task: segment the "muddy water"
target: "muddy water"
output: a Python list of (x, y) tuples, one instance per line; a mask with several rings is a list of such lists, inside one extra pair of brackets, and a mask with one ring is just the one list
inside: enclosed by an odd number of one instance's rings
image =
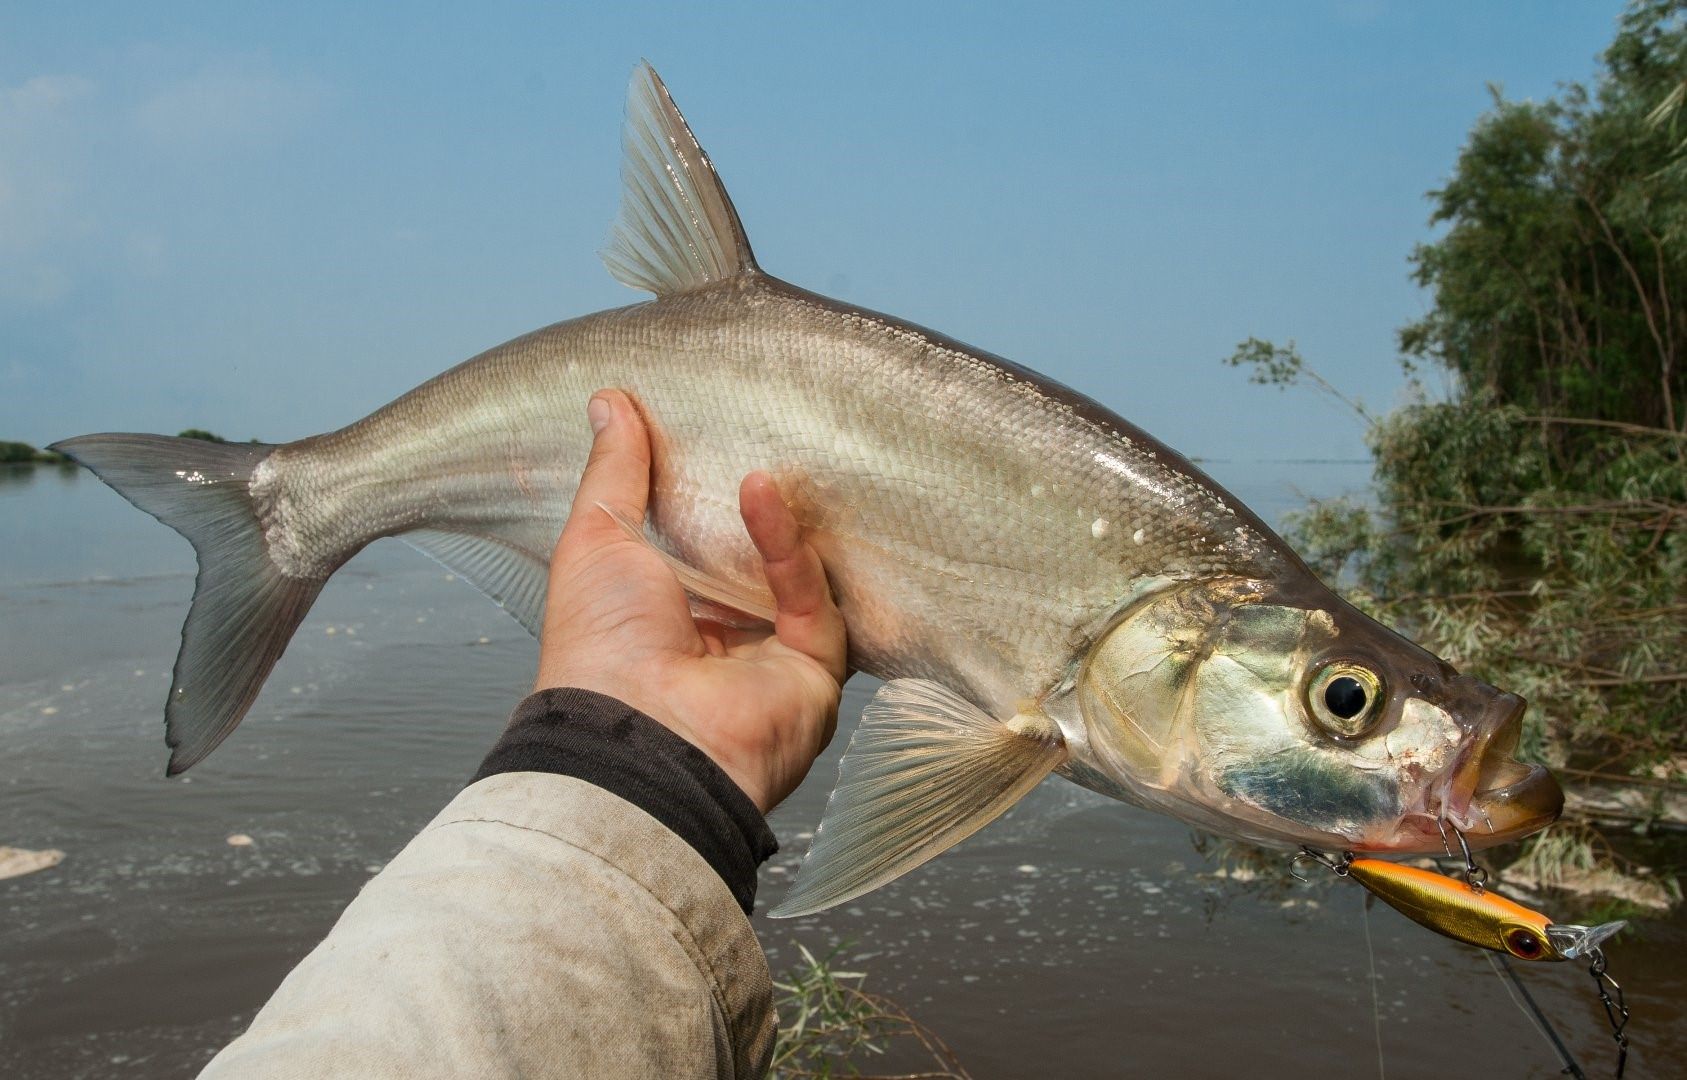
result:
[[(239, 733), (183, 780), (164, 780), (161, 708), (194, 569), (187, 545), (82, 474), (43, 467), (0, 474), (0, 845), (64, 849), (59, 868), (0, 883), (0, 1077), (178, 1076), (200, 1064), (243, 1026), (286, 971), (317, 941), (350, 897), (472, 773), (530, 678), (535, 647), (512, 621), (431, 563), (390, 542), (360, 555), (331, 583)], [(1377, 1076), (1378, 1036), (1389, 1076), (1555, 1077), (1559, 1067), (1481, 955), (1429, 935), (1383, 908), (1369, 913), (1373, 984), (1360, 893), (1344, 882), (1278, 896), (1217, 879), (1184, 827), (1051, 780), (991, 828), (902, 882), (830, 913), (793, 922), (755, 921), (777, 970), (792, 961), (797, 943), (840, 954), (947, 1039), (976, 1076)], [(1684, 1075), (1687, 929), (1681, 919), (1651, 924), (1610, 951), (1635, 1013), (1631, 1077)], [(1527, 983), (1591, 1075), (1607, 1075), (1613, 1058), (1585, 971), (1561, 964), (1526, 970)], [(763, 905), (789, 882), (835, 775), (835, 761), (872, 684), (850, 686), (841, 736), (805, 785), (772, 819), (785, 848), (763, 871)], [(1213, 469), (1268, 514), (1298, 501), (1276, 469)], [(1315, 492), (1359, 481), (1354, 469), (1309, 478), (1299, 469), (1297, 483)]]

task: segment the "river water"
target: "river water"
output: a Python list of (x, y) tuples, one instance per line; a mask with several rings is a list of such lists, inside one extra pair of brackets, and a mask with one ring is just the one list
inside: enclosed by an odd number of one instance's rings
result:
[[(179, 1077), (239, 1031), (289, 968), (318, 940), (361, 884), (463, 785), (530, 682), (536, 647), (518, 626), (462, 582), (398, 543), (379, 543), (350, 562), (328, 586), (239, 732), (183, 779), (163, 779), (162, 705), (193, 578), (192, 552), (182, 540), (77, 470), (43, 467), (0, 471), (0, 845), (65, 850), (61, 866), (0, 883), (0, 1077)], [(1553, 1077), (1560, 1068), (1480, 953), (1428, 934), (1381, 906), (1365, 916), (1359, 888), (1343, 881), (1278, 893), (1218, 878), (1184, 826), (1051, 779), (994, 825), (908, 878), (830, 913), (788, 922), (755, 918), (776, 974), (795, 959), (797, 944), (839, 955), (947, 1040), (976, 1077), (1364, 1077), (1378, 1075), (1379, 1039), (1387, 1076)], [(1681, 1076), (1687, 1041), (1678, 1010), (1687, 997), (1687, 928), (1680, 917), (1648, 924), (1608, 951), (1635, 1014), (1629, 1076)], [(771, 819), (784, 848), (762, 871), (761, 908), (790, 882), (835, 776), (836, 761), (874, 684), (861, 678), (847, 687), (840, 735), (806, 783)], [(1591, 1076), (1608, 1075), (1615, 1056), (1585, 970), (1568, 964), (1529, 966), (1527, 984)], [(1363, 466), (1215, 463), (1210, 470), (1271, 519), (1304, 498), (1362, 486)]]

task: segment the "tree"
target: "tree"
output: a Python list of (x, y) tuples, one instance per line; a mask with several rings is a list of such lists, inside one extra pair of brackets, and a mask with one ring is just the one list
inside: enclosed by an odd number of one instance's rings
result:
[[(1687, 33), (1681, 0), (1641, 0), (1624, 12), (1595, 92), (1573, 84), (1547, 103), (1507, 102), (1495, 89), (1493, 109), (1475, 127), (1447, 186), (1433, 193), (1432, 223), (1448, 226), (1442, 238), (1418, 247), (1412, 258), (1415, 280), (1435, 295), (1432, 311), (1400, 332), (1403, 354), (1439, 365), (1461, 376), (1465, 387), (1536, 414), (1599, 420), (1681, 431), (1687, 392), (1687, 158), (1679, 129), (1687, 67)], [(1562, 426), (1550, 432), (1550, 444), (1562, 455), (1575, 451), (1580, 431)]]
[[(1430, 195), (1442, 235), (1413, 252), (1413, 276), (1432, 295), (1429, 313), (1399, 332), (1407, 370), (1434, 365), (1454, 376), (1448, 401), (1421, 400), (1370, 424), (1377, 488), (1375, 506), (1343, 501), (1314, 505), (1291, 522), (1290, 535), (1315, 567), (1342, 582), (1359, 605), (1408, 629), (1464, 668), (1530, 699), (1529, 747), (1558, 764), (1678, 777), (1687, 769), (1687, 505), (1687, 120), (1687, 0), (1640, 0), (1625, 10), (1593, 91), (1572, 84), (1547, 103), (1509, 102), (1501, 94), (1474, 127), (1447, 184)], [(1256, 381), (1283, 383), (1314, 377), (1294, 349), (1249, 338), (1229, 361), (1253, 367)]]

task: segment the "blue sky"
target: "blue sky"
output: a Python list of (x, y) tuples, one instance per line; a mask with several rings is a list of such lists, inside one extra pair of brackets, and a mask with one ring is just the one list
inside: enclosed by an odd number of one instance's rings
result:
[(0, 20), (0, 436), (38, 443), (97, 430), (175, 431), (191, 425), (279, 442), (343, 425), (467, 356), (545, 323), (643, 298), (612, 281), (597, 260), (617, 204), (618, 132), (628, 74), (641, 56), (656, 64), (728, 183), (764, 268), (795, 282), (922, 323), (1056, 376), (1194, 455), (1253, 458), (1362, 457), (1361, 427), (1337, 405), (1257, 387), (1218, 362), (1246, 335), (1291, 339), (1338, 385), (1377, 406), (1398, 400), (1394, 329), (1424, 310), (1404, 260), (1428, 234), (1425, 192), (1446, 177), (1493, 81), (1515, 97), (1546, 97), (1560, 80), (1589, 78), (1621, 7), (1613, 2), (1480, 4), (1333, 0), (1311, 3), (671, 5), (6, 5)]

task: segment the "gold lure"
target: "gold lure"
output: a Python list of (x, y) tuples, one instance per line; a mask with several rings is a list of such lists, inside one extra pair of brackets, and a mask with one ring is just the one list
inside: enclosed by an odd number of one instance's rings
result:
[(1355, 878), (1367, 891), (1419, 924), (1451, 939), (1503, 954), (1498, 966), (1523, 995), (1539, 1028), (1547, 1034), (1571, 1076), (1585, 1076), (1503, 957), (1509, 956), (1528, 961), (1586, 960), (1618, 1049), (1615, 1076), (1622, 1080), (1628, 1049), (1626, 1029), (1630, 1014), (1623, 998), (1622, 987), (1609, 975), (1601, 944), (1627, 925), (1620, 920), (1592, 926), (1554, 923), (1545, 915), (1484, 888), (1485, 872), (1473, 861), (1463, 835), (1456, 832), (1465, 861), (1465, 879), (1376, 859), (1355, 857), (1351, 851), (1335, 857), (1304, 847), (1296, 858), (1316, 861), (1340, 876)]
[(1344, 870), (1371, 893), (1417, 923), (1455, 940), (1529, 961), (1561, 961), (1590, 957), (1600, 944), (1627, 924), (1623, 920), (1592, 926), (1554, 923), (1545, 915), (1472, 883), (1434, 872), (1375, 859), (1359, 858), (1348, 863)]

